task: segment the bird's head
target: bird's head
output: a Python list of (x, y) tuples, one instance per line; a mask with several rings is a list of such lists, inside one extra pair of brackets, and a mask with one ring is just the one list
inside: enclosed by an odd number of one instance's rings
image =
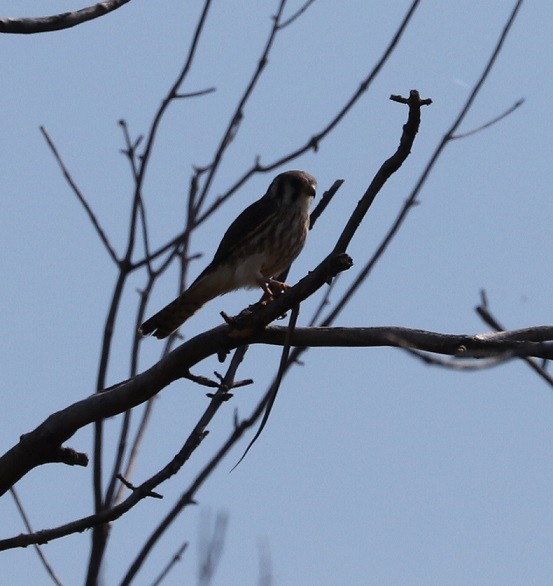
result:
[(305, 203), (306, 201), (310, 203), (312, 198), (315, 197), (317, 183), (316, 178), (304, 171), (294, 170), (290, 170), (282, 173), (275, 177), (270, 186), (267, 193), (268, 197), (275, 198), (280, 204), (287, 205), (295, 203)]

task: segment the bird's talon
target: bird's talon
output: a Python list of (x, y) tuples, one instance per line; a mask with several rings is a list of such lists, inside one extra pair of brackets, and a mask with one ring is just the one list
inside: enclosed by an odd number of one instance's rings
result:
[(292, 287), (286, 283), (278, 281), (272, 279), (267, 282), (266, 286), (270, 294), (264, 289), (266, 293), (269, 297), (273, 299), (279, 296), (286, 291)]

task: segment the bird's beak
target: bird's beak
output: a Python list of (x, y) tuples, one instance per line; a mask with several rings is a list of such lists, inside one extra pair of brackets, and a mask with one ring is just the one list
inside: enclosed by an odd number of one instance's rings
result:
[(314, 198), (316, 194), (316, 186), (312, 184), (309, 184), (306, 189), (306, 193), (309, 197), (313, 197)]

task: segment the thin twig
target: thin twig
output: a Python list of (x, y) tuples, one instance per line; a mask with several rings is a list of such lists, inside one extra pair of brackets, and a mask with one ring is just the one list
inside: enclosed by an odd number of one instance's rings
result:
[[(127, 478), (132, 476), (141, 445), (145, 435), (147, 428), (152, 416), (155, 399), (154, 397), (146, 402), (135, 436), (134, 440), (132, 441), (123, 475)], [(110, 505), (119, 504), (123, 498), (124, 490), (124, 484), (119, 484), (118, 490), (110, 500)]]
[[(41, 561), (41, 562), (54, 584), (58, 586), (63, 586), (62, 582), (57, 576), (41, 548), (39, 544), (32, 544), (35, 550)], [(32, 526), (21, 501), (15, 488), (13, 486), (10, 491), (19, 513), (28, 532), (33, 533)]]
[(265, 173), (270, 172), (311, 150), (317, 150), (320, 142), (326, 138), (342, 120), (368, 89), (396, 48), (412, 17), (421, 0), (414, 0), (400, 24), (394, 36), (384, 51), (382, 56), (368, 75), (338, 113), (316, 134), (307, 140), (304, 144), (270, 163), (264, 165), (258, 160), (225, 192), (220, 196), (196, 218), (194, 225), (190, 226), (154, 251), (148, 259), (144, 258), (137, 260), (133, 266), (137, 268), (165, 253), (185, 238), (190, 230), (204, 222), (210, 216), (254, 175), (258, 173)]
[(290, 353), (291, 343), (291, 338), (295, 329), (299, 312), (299, 304), (292, 309), (288, 326), (286, 339), (282, 351), (278, 370), (275, 378), (271, 386), (262, 401), (265, 406), (262, 420), (256, 433), (248, 445), (241, 457), (231, 470), (231, 472), (240, 464), (261, 434), (267, 423), (285, 372)]
[(314, 226), (316, 222), (321, 215), (325, 210), (338, 190), (344, 182), (343, 178), (335, 181), (331, 187), (323, 194), (319, 202), (310, 215), (310, 224), (309, 229), (311, 230)]
[(287, 19), (281, 23), (278, 28), (283, 29), (293, 23), (297, 19), (313, 4), (315, 0), (306, 0), (306, 2), (293, 14)]
[(174, 566), (181, 561), (183, 555), (185, 551), (188, 547), (189, 544), (186, 540), (180, 547), (165, 567), (160, 574), (152, 584), (152, 586), (159, 586), (167, 576)]
[(483, 72), (474, 87), (458, 115), (450, 127), (443, 136), (439, 144), (435, 150), (412, 191), (399, 213), (396, 219), (384, 237), (371, 259), (367, 262), (351, 285), (333, 309), (320, 324), (324, 326), (331, 325), (336, 319), (351, 298), (383, 255), (388, 246), (399, 230), (411, 209), (416, 203), (417, 197), (431, 172), (448, 143), (466, 116), (490, 72), (501, 50), (518, 12), (524, 0), (518, 0), (513, 9), (484, 68)]
[(205, 89), (192, 92), (182, 93), (178, 93), (178, 92), (174, 94), (174, 98), (181, 99), (185, 99), (203, 96), (212, 93), (216, 91), (216, 87), (210, 87)]
[(394, 51), (421, 0), (414, 0), (380, 59), (350, 98), (346, 102), (342, 108), (321, 131), (314, 135), (303, 145), (269, 164), (262, 164), (259, 160), (229, 189), (222, 195), (197, 219), (201, 222), (216, 209), (248, 180), (254, 173), (267, 173), (295, 159), (309, 150), (317, 151), (320, 143), (341, 121), (368, 89)]
[[(131, 138), (128, 127), (127, 122), (122, 119), (119, 124), (123, 131), (126, 147), (123, 152), (129, 161), (132, 170), (133, 180), (136, 186), (139, 179), (140, 166), (139, 161), (139, 157), (137, 150), (142, 141), (143, 137), (141, 134), (134, 142)], [(140, 196), (140, 190), (135, 190), (135, 199), (138, 204), (138, 210), (141, 227), (143, 246), (144, 244), (144, 254), (147, 259), (150, 255), (149, 234), (147, 222), (146, 211), (143, 200)], [(147, 266), (148, 273), (152, 273), (152, 268), (148, 261)]]
[[(162, 102), (155, 115), (147, 135), (145, 146), (141, 158), (141, 163), (137, 175), (135, 189), (135, 193), (140, 193), (144, 182), (150, 158), (160, 125), (169, 106), (174, 100), (179, 99), (184, 96), (179, 90), (186, 78), (192, 66), (203, 30), (205, 25), (211, 4), (211, 0), (205, 0), (203, 9), (197, 24), (184, 65)], [(137, 269), (146, 264), (148, 264), (157, 257), (175, 247), (189, 235), (189, 230), (188, 228), (176, 238), (172, 239), (168, 245), (163, 246), (151, 254), (147, 252), (141, 260), (132, 264), (132, 269)]]
[(455, 140), (465, 138), (475, 134), (492, 126), (506, 117), (512, 113), (517, 109), (524, 103), (525, 99), (520, 99), (504, 112), (498, 116), (486, 123), (476, 128), (466, 132), (453, 135), (450, 136), (450, 140)]
[[(481, 295), (482, 303), (478, 306), (475, 309), (483, 321), (499, 332), (505, 331), (504, 327), (492, 315), (489, 309), (488, 304), (487, 296), (483, 290)], [(521, 357), (521, 359), (545, 381), (553, 388), (553, 377), (541, 366), (540, 366), (536, 360), (527, 356)]]
[(58, 164), (67, 182), (83, 207), (99, 237), (115, 264), (119, 265), (119, 260), (115, 251), (100, 224), (95, 214), (72, 177), (53, 141), (44, 126), (40, 126), (40, 130), (44, 137)]
[[(165, 472), (176, 467), (180, 468), (199, 444), (198, 437), (203, 438), (206, 433), (205, 429), (221, 406), (226, 403), (225, 397), (235, 378), (237, 370), (249, 347), (245, 345), (236, 349), (221, 383), (219, 390), (213, 397), (209, 405), (185, 443), (181, 450), (169, 465), (164, 468)], [(193, 484), (197, 488), (188, 490), (177, 502), (162, 520), (148, 538), (132, 562), (120, 586), (125, 586), (131, 583), (147, 557), (161, 536), (172, 522), (185, 507), (192, 503), (195, 492), (207, 477), (212, 469), (207, 473), (205, 467)], [(232, 444), (221, 449), (212, 461), (214, 468), (219, 461), (230, 448)], [(151, 481), (163, 474), (163, 470), (147, 482)], [(177, 471), (173, 469), (172, 474)]]
[[(117, 478), (124, 486), (132, 491), (138, 490), (138, 488), (129, 481), (123, 476), (121, 474), (117, 474)], [(154, 491), (147, 492), (143, 492), (144, 496), (147, 496), (153, 498), (159, 499), (163, 499), (163, 496), (161, 494)]]
[(202, 521), (200, 543), (200, 557), (198, 583), (201, 586), (210, 586), (216, 569), (220, 561), (225, 540), (225, 536), (228, 523), (228, 514), (224, 512), (219, 512), (216, 517), (212, 533), (209, 536), (209, 522), (205, 519)]
[(483, 370), (503, 365), (507, 362), (512, 360), (515, 356), (512, 352), (508, 352), (487, 358), (479, 359), (471, 359), (461, 358), (445, 359), (433, 356), (428, 353), (406, 347), (403, 348), (407, 353), (428, 365), (438, 366), (453, 370), (468, 371)]
[(268, 59), (278, 31), (281, 17), (287, 0), (281, 0), (273, 21), (272, 27), (256, 69), (253, 74), (235, 109), (230, 118), (230, 121), (222, 137), (213, 159), (205, 168), (208, 169), (207, 175), (202, 188), (198, 196), (195, 211), (198, 212), (201, 208), (207, 196), (213, 180), (225, 153), (229, 145), (236, 136), (238, 130), (244, 117), (243, 112), (245, 107), (260, 79), (262, 74), (268, 63)]

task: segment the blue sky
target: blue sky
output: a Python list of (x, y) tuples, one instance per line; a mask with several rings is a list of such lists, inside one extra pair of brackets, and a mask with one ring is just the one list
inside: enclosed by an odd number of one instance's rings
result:
[[(198, 506), (184, 512), (161, 541), (135, 583), (148, 585), (185, 539), (191, 547), (165, 584), (195, 581), (200, 527), (205, 514), (229, 513), (227, 541), (214, 584), (257, 584), (260, 546), (269, 550), (275, 585), (550, 584), (553, 580), (552, 392), (521, 362), (482, 372), (463, 373), (427, 367), (397, 349), (315, 349), (286, 378), (265, 432), (239, 467), (228, 474), (250, 438), (238, 446), (198, 493)], [(132, 184), (118, 120), (124, 118), (135, 135), (145, 132), (158, 105), (180, 69), (198, 13), (192, 2), (133, 0), (117, 12), (71, 30), (43, 35), (2, 37), (0, 234), (3, 283), (0, 294), (4, 334), (2, 368), (4, 389), (0, 433), (2, 452), (53, 412), (93, 392), (102, 328), (115, 277), (114, 268), (58, 169), (38, 129), (45, 126), (118, 251), (124, 245)], [(553, 4), (541, 0), (524, 5), (494, 69), (461, 130), (478, 127), (525, 97), (524, 106), (490, 129), (449, 144), (420, 194), (419, 202), (363, 288), (340, 317), (336, 325), (400, 325), (451, 333), (474, 333), (488, 330), (473, 310), (484, 287), (496, 317), (510, 329), (550, 323), (553, 286), (549, 268), (552, 168), (551, 125)], [(338, 177), (346, 182), (315, 229), (289, 277), (293, 283), (326, 256), (349, 214), (383, 160), (395, 150), (407, 112), (387, 97), (415, 88), (435, 102), (426, 109), (411, 157), (380, 193), (349, 249), (357, 265), (336, 286), (338, 296), (379, 243), (482, 70), (514, 2), (443, 2), (424, 0), (392, 58), (366, 94), (319, 149), (288, 165), (316, 175), (322, 193)], [(268, 163), (321, 129), (372, 69), (410, 3), (317, 0), (303, 17), (278, 36), (268, 69), (245, 113), (245, 121), (215, 181), (213, 197), (235, 181), (259, 154)], [(191, 167), (208, 162), (230, 113), (258, 60), (277, 2), (215, 2), (186, 92), (216, 86), (215, 94), (175, 104), (163, 122), (145, 186), (153, 241), (160, 243), (180, 226)], [(234, 408), (246, 417), (268, 385), (279, 356), (278, 348), (254, 348), (238, 374), (256, 383), (239, 391), (210, 426), (210, 434), (185, 470), (160, 487), (164, 500), (147, 500), (115, 524), (103, 575), (105, 584), (118, 584), (134, 552), (232, 428)], [(49, 528), (91, 512), (91, 470), (50, 465), (33, 471), (17, 485), (35, 529)], [(204, 391), (183, 380), (161, 392), (134, 481), (145, 480), (172, 457), (206, 405)], [(194, 249), (210, 257), (234, 215), (265, 192), (271, 176), (256, 176), (198, 233)], [(87, 532), (49, 544), (44, 551), (65, 584), (81, 584), (91, 536)], [(108, 378), (110, 385), (128, 376), (128, 349), (140, 277), (128, 286)], [(5, 551), (0, 557), (0, 577), (8, 584), (48, 583), (34, 551)], [(258, 295), (242, 291), (212, 302), (186, 325), (187, 337), (219, 324), (219, 311), (237, 312)], [(24, 531), (9, 495), (0, 506), (2, 538)], [(44, 15), (44, 2), (2, 2), (1, 16)], [(176, 289), (175, 271), (161, 279), (150, 304), (152, 312), (172, 299)], [(156, 362), (161, 345), (154, 339), (144, 342), (141, 369)], [(91, 453), (91, 429), (82, 430), (67, 445)], [(208, 376), (222, 367), (215, 358), (197, 366), (196, 373)], [(74, 2), (48, 2), (49, 13), (78, 8)], [(306, 324), (318, 301), (304, 303), (299, 321)], [(116, 437), (116, 420), (107, 423), (108, 442)], [(204, 267), (202, 259), (191, 268), (194, 277)], [(290, 2), (289, 14), (302, 3)]]

